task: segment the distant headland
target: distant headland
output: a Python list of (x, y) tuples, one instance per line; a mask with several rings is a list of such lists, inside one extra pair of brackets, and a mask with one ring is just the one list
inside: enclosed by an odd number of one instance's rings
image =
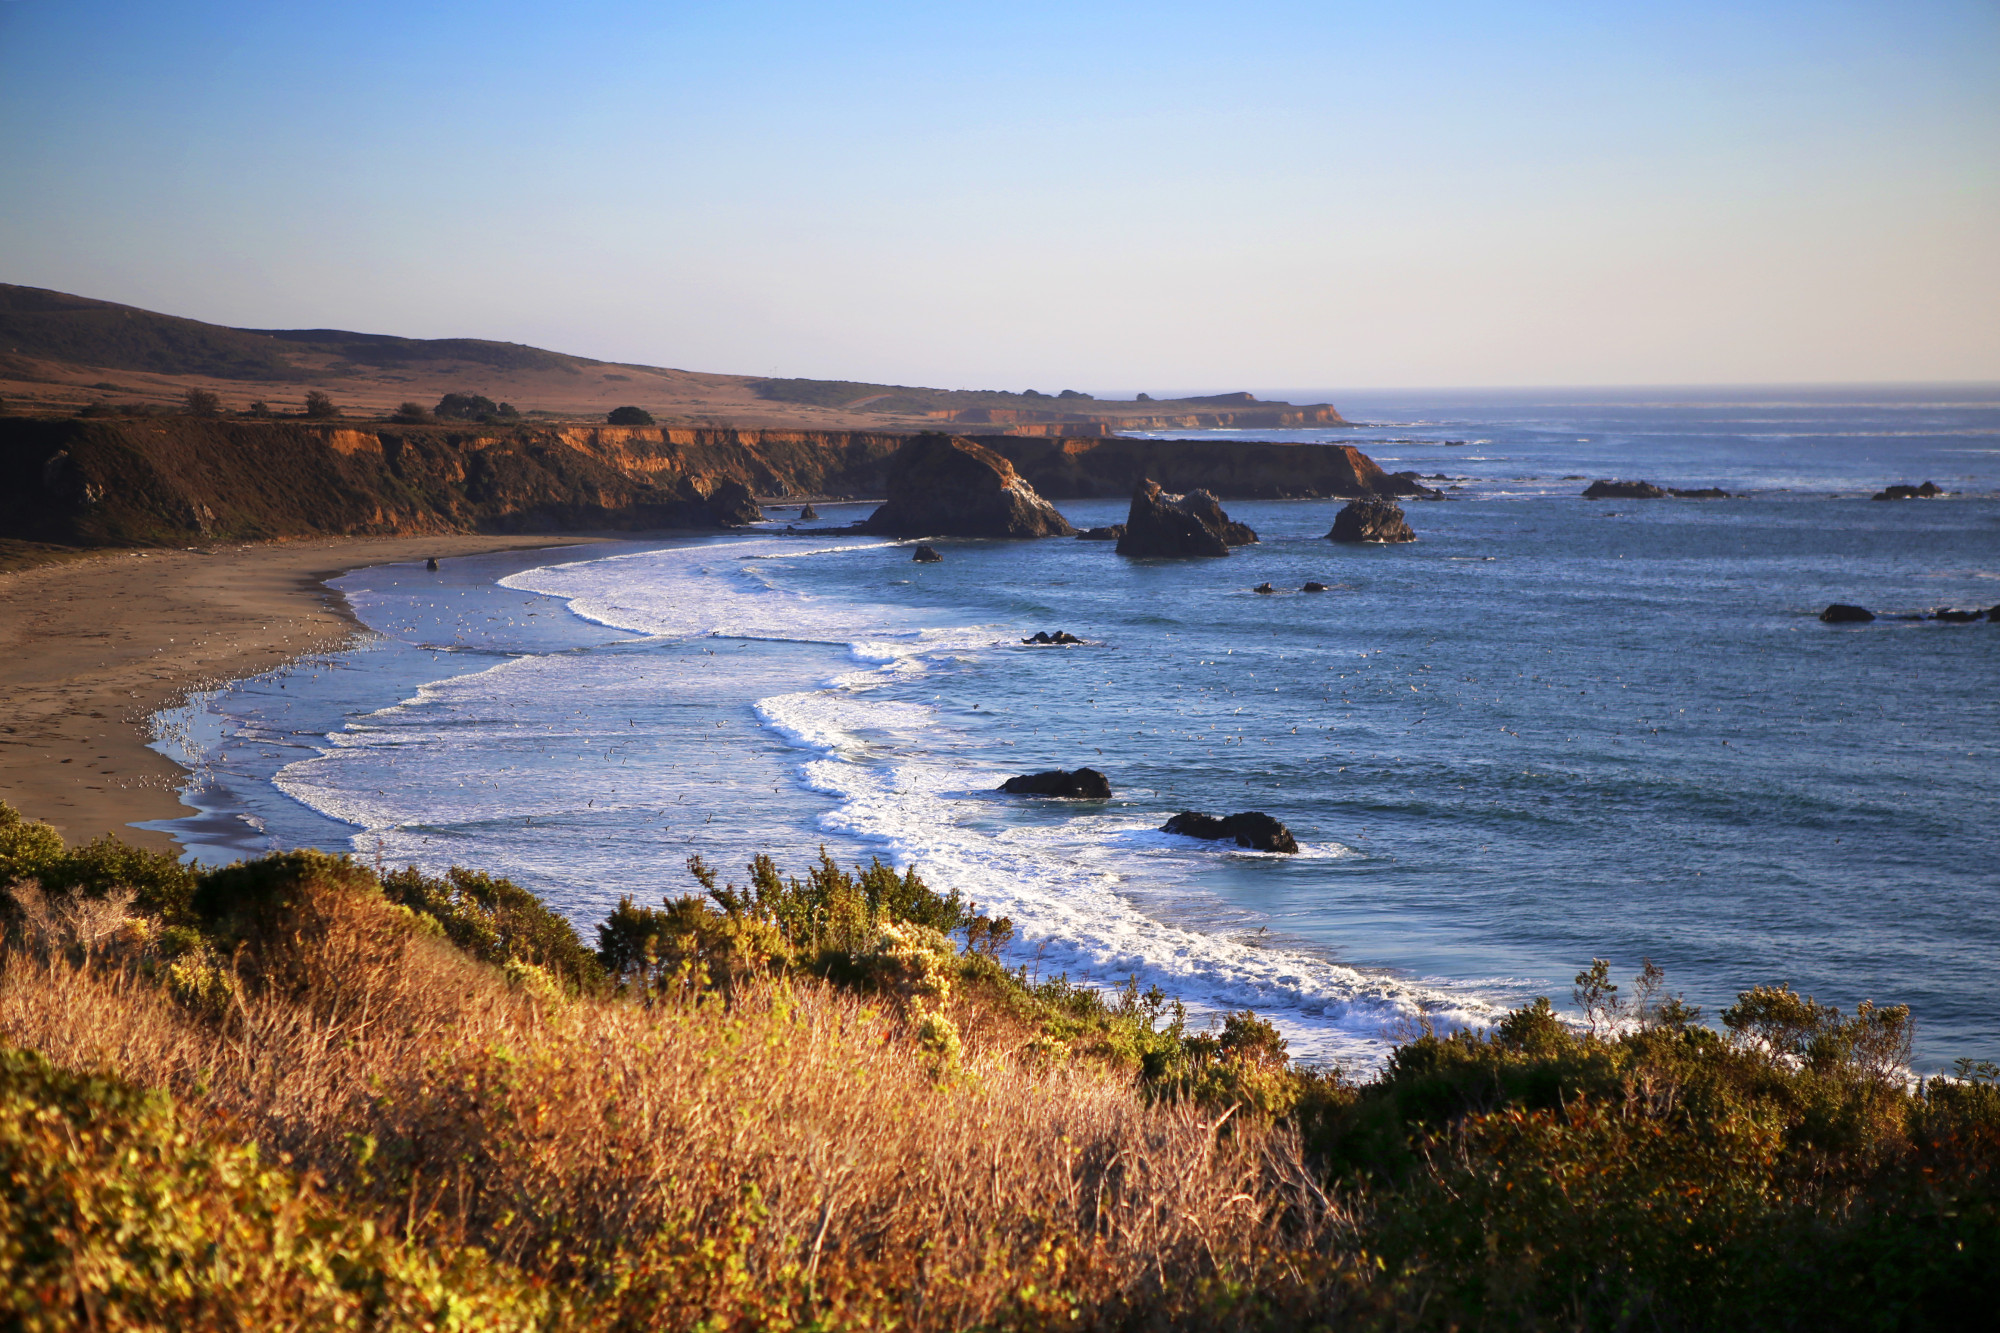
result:
[(386, 417), (407, 401), (428, 404), (458, 392), (517, 405), (522, 419), (548, 424), (601, 419), (618, 406), (639, 405), (662, 425), (890, 432), (962, 428), (1021, 436), (1101, 436), (1122, 431), (1207, 428), (1269, 429), (1346, 424), (1332, 405), (1259, 401), (1247, 392), (1169, 399), (1100, 400), (1071, 388), (1054, 392), (944, 389), (850, 381), (717, 374), (596, 360), (524, 345), (470, 338), (420, 339), (328, 329), (266, 330), (227, 327), (46, 289), (0, 284), (0, 403), (32, 413), (179, 406), (192, 390), (213, 395), (219, 411), (236, 414), (259, 402), (275, 414), (300, 411), (307, 394), (319, 391), (351, 415)]

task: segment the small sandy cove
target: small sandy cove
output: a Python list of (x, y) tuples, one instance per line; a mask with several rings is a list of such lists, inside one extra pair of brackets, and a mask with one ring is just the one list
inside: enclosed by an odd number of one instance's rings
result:
[(0, 574), (0, 798), (30, 817), (51, 822), (72, 842), (111, 832), (141, 845), (171, 850), (167, 835), (126, 827), (134, 821), (171, 819), (192, 813), (174, 795), (185, 771), (148, 747), (150, 714), (198, 689), (268, 669), (300, 654), (337, 645), (359, 628), (343, 601), (323, 580), (367, 565), (513, 549), (579, 544), (585, 537), (453, 536), (317, 539), (193, 550), (116, 551)]

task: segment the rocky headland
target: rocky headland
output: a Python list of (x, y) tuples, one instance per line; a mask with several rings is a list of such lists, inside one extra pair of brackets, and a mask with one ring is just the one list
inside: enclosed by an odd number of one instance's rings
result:
[[(889, 433), (641, 426), (471, 425), (174, 417), (0, 418), (0, 537), (77, 546), (145, 546), (309, 536), (716, 529), (757, 521), (753, 498), (859, 499), (889, 494), (893, 459), (914, 437)], [(1414, 494), (1421, 485), (1390, 476), (1354, 447), (1245, 441), (1092, 439), (1052, 440), (986, 436), (963, 440), (1005, 462), (1022, 485), (1045, 501), (1130, 494), (1144, 480), (1176, 493), (1202, 491), (1219, 498), (1349, 498)], [(1014, 484), (1007, 480), (989, 486), (988, 501)], [(936, 528), (915, 535), (957, 535)]]

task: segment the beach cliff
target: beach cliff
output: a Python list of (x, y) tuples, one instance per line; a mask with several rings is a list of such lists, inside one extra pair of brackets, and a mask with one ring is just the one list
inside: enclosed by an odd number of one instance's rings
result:
[[(137, 546), (304, 536), (718, 529), (751, 520), (750, 496), (879, 498), (889, 491), (890, 458), (912, 437), (890, 433), (769, 429), (587, 426), (463, 427), (145, 416), (128, 418), (0, 419), (0, 537), (83, 546)], [(1049, 500), (1123, 496), (1148, 477), (1175, 492), (1206, 490), (1223, 499), (1397, 496), (1422, 490), (1348, 446), (1210, 440), (1064, 439), (981, 436), (974, 443), (1004, 459), (1035, 492)]]

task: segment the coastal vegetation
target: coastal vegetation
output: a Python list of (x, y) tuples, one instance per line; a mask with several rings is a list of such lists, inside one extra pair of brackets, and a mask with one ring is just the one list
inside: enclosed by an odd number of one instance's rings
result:
[(1415, 1029), (1368, 1081), (1291, 1063), (1275, 1028), (1242, 1012), (1201, 1031), (1160, 991), (1106, 993), (1004, 964), (1012, 928), (910, 870), (820, 861), (795, 878), (760, 856), (740, 885), (693, 857), (686, 892), (617, 906), (588, 943), (527, 890), (476, 871), (375, 873), (347, 858), (296, 850), (205, 872), (109, 838), (78, 846), (0, 805), (0, 1258), (9, 1325), (24, 1328), (318, 1326), (401, 1328), (1946, 1328), (1979, 1321), (2000, 1247), (2000, 1068), (1963, 1062), (1954, 1078), (1908, 1078), (1909, 1011), (1866, 1005), (1850, 1016), (1779, 986), (1749, 989), (1711, 1025), (1648, 964), (1627, 997), (1602, 959), (1578, 974), (1575, 1025), (1543, 999), (1481, 1032)]

